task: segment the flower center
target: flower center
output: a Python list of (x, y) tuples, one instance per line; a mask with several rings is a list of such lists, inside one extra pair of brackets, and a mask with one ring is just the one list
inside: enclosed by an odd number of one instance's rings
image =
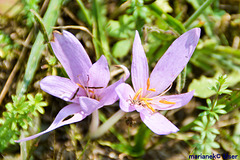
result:
[(104, 87), (94, 87), (82, 86), (81, 84), (77, 83), (78, 86), (85, 90), (86, 93), (88, 97), (94, 99), (98, 100), (98, 96), (94, 93), (95, 89), (100, 89)]
[(89, 77), (87, 74), (87, 84), (84, 85), (84, 84), (78, 76), (79, 80), (79, 83), (75, 83), (80, 87), (78, 87), (70, 100), (73, 100), (77, 95), (78, 97), (78, 92), (81, 87), (85, 92), (87, 96), (87, 97), (98, 100), (99, 102), (99, 98), (98, 96), (95, 92), (96, 89), (101, 89), (105, 87), (92, 87), (88, 86), (89, 81)]
[[(142, 97), (143, 88), (140, 88), (136, 93), (132, 99), (130, 96), (130, 99), (131, 105), (135, 105), (144, 106), (142, 107), (150, 109), (153, 113), (157, 111), (150, 105), (153, 104), (152, 100), (154, 99), (152, 98), (147, 98), (147, 97), (149, 94), (144, 97)], [(148, 77), (147, 82), (147, 91), (151, 91), (154, 92), (157, 90), (154, 88), (150, 88), (150, 80)], [(161, 100), (158, 102), (165, 104), (176, 104), (175, 102), (171, 102), (166, 100)], [(170, 88), (169, 88), (165, 91), (158, 96), (161, 96), (167, 92), (171, 87), (170, 85)]]

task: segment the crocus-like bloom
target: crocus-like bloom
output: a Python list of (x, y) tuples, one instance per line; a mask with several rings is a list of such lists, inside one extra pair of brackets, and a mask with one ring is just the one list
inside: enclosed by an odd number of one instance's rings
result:
[[(90, 115), (93, 111), (105, 105), (110, 105), (117, 101), (118, 97), (114, 89), (120, 84), (124, 82), (129, 76), (129, 72), (125, 66), (121, 66), (125, 72), (125, 76), (118, 81), (111, 85), (107, 87), (108, 83), (110, 79), (110, 74), (107, 61), (105, 56), (101, 56), (97, 62), (93, 64), (90, 59), (83, 47), (76, 37), (67, 31), (62, 31), (64, 33), (54, 32), (54, 39), (51, 45), (55, 54), (57, 58), (61, 63), (68, 75), (70, 79), (57, 76), (48, 76), (40, 81), (40, 85), (41, 89), (50, 94), (57, 97), (69, 102), (74, 102), (66, 106), (60, 110), (55, 119), (48, 129), (35, 135), (17, 141), (15, 142), (20, 142), (29, 140), (51, 131), (61, 126), (77, 122), (83, 120), (86, 116)], [(70, 119), (66, 119), (66, 117), (73, 115)]]
[(134, 90), (129, 84), (123, 83), (116, 87), (116, 91), (119, 97), (120, 101), (120, 107), (123, 111), (127, 112), (131, 112), (135, 110), (140, 111), (140, 116), (143, 122), (155, 133), (160, 135), (164, 135), (177, 132), (179, 129), (160, 113), (156, 110), (168, 110), (178, 108), (182, 106), (187, 104), (191, 99), (193, 97), (194, 91), (182, 94), (176, 95), (164, 95), (169, 89), (171, 85), (178, 75), (184, 68), (188, 62), (194, 51), (199, 39), (200, 35), (200, 28), (195, 28), (185, 33), (175, 40), (158, 62), (149, 77), (149, 72), (147, 59), (145, 53), (143, 49), (139, 35), (137, 31), (134, 40), (132, 53), (133, 55), (132, 59), (131, 72), (132, 83)]

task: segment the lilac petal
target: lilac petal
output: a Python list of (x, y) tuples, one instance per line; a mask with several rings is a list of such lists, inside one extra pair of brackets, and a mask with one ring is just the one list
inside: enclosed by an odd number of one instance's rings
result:
[(125, 81), (129, 76), (130, 75), (128, 70), (125, 66), (121, 65), (117, 66), (120, 67), (124, 70), (124, 76), (119, 80), (106, 88), (105, 88), (101, 90), (96, 90), (96, 93), (100, 101), (100, 106), (109, 105), (113, 104), (114, 103), (119, 99), (117, 93), (115, 91), (116, 87)]
[[(187, 104), (192, 98), (194, 94), (194, 91), (192, 91), (190, 92), (184, 93), (184, 94), (164, 96), (155, 97), (152, 99), (154, 99), (153, 101), (155, 105), (153, 105), (151, 106), (158, 110), (169, 110), (179, 108)], [(167, 104), (161, 103), (158, 101), (163, 100), (170, 102), (174, 102), (176, 104)]]
[(85, 97), (80, 97), (79, 99), (79, 103), (81, 107), (82, 111), (83, 112), (87, 115), (90, 115), (93, 111), (97, 109), (100, 103), (98, 103), (100, 102), (96, 100), (91, 98)]
[(82, 45), (76, 37), (69, 32), (64, 30), (62, 34), (58, 32), (54, 32), (54, 41), (50, 43), (56, 56), (58, 60), (59, 60), (66, 71), (70, 79), (77, 83), (79, 82), (79, 76), (86, 75), (88, 71), (92, 65), (91, 61), (88, 55)]
[(159, 135), (166, 135), (168, 134), (177, 132), (179, 129), (166, 118), (161, 114), (157, 112), (153, 113), (145, 112), (140, 112), (140, 116), (142, 120), (148, 127), (150, 129), (155, 133)]
[(100, 100), (100, 105), (101, 103), (100, 107), (107, 105), (110, 105), (114, 103), (118, 100), (118, 96), (116, 92), (115, 91), (116, 87), (120, 84), (123, 83), (123, 80), (121, 79), (119, 80), (106, 88), (102, 90), (102, 91), (98, 96), (98, 97)]
[(142, 45), (141, 44), (141, 40), (139, 35), (137, 31), (136, 32), (135, 37), (133, 45), (132, 55), (131, 74), (133, 86), (136, 92), (141, 88), (143, 88), (143, 94), (145, 93), (145, 89), (147, 82), (147, 80), (149, 76), (149, 72), (147, 59)]
[(158, 62), (152, 72), (150, 76), (150, 88), (155, 88), (156, 92), (152, 93), (151, 95), (157, 95), (165, 90), (176, 78), (179, 74), (184, 68), (188, 62), (194, 51), (199, 39), (200, 35), (200, 28), (195, 28), (185, 33), (175, 40), (168, 49)]
[(70, 79), (57, 76), (48, 76), (46, 77), (40, 81), (40, 86), (42, 90), (52, 95), (62, 99), (66, 101), (71, 101), (71, 100), (76, 92), (78, 88), (79, 88), (78, 95), (85, 95), (84, 89), (80, 88), (72, 81)]
[(123, 84), (118, 85), (115, 90), (120, 100), (120, 108), (125, 112), (131, 112), (135, 110), (134, 106), (130, 105), (131, 104), (130, 99), (132, 99), (133, 98), (135, 94), (131, 86), (125, 83), (121, 83)]
[[(14, 141), (17, 142), (17, 143), (30, 140), (40, 136), (55, 129), (65, 125), (81, 121), (82, 120), (88, 115), (90, 114), (83, 112), (79, 104), (71, 104), (66, 106), (60, 110), (52, 124), (51, 124), (49, 128), (44, 131), (32, 136), (24, 138), (20, 140)], [(69, 119), (65, 120), (63, 119), (65, 119), (72, 114), (74, 116)]]
[(110, 74), (108, 66), (108, 64), (107, 60), (103, 54), (98, 61), (92, 65), (92, 66), (89, 70), (89, 74), (88, 72), (89, 77), (88, 86), (91, 87), (101, 87), (105, 88), (107, 85), (110, 79)]

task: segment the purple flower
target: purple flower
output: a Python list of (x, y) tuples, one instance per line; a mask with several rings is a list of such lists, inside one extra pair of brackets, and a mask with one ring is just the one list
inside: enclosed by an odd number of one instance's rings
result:
[[(74, 102), (66, 106), (60, 110), (55, 119), (48, 129), (42, 132), (32, 136), (16, 141), (17, 142), (21, 142), (29, 140), (51, 131), (64, 125), (65, 125), (81, 121), (95, 110), (105, 105), (110, 105), (117, 101), (118, 97), (114, 89), (120, 84), (124, 82), (129, 76), (129, 72), (125, 66), (121, 66), (124, 70), (126, 74), (123, 78), (111, 85), (107, 87), (108, 83), (110, 79), (110, 74), (107, 61), (105, 56), (101, 56), (97, 62), (93, 64), (90, 59), (83, 47), (76, 37), (69, 32), (63, 31), (64, 33), (54, 32), (54, 39), (51, 45), (56, 56), (61, 63), (68, 75), (70, 79), (57, 76), (48, 76), (41, 80), (40, 85), (41, 89), (50, 94), (57, 97), (69, 102)], [(69, 115), (73, 115), (70, 119), (65, 120)]]
[(129, 84), (123, 83), (115, 88), (120, 100), (120, 107), (123, 111), (127, 112), (131, 112), (135, 110), (140, 111), (140, 116), (143, 122), (155, 133), (160, 135), (164, 135), (177, 132), (179, 129), (174, 125), (166, 118), (156, 110), (168, 110), (178, 108), (185, 105), (190, 101), (193, 96), (194, 91), (182, 94), (176, 95), (164, 95), (170, 88), (173, 82), (181, 71), (182, 71), (188, 62), (194, 51), (199, 39), (200, 35), (200, 28), (195, 28), (185, 33), (175, 40), (158, 62), (149, 77), (149, 72), (147, 59), (145, 53), (141, 44), (141, 40), (137, 31), (135, 37), (133, 45), (133, 53), (131, 69), (131, 77), (134, 90)]

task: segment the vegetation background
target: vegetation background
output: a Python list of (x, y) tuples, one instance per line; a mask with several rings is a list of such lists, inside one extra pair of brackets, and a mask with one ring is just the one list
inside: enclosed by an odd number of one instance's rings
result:
[[(240, 102), (239, 93), (240, 71), (240, 0), (234, 0), (105, 0), (0, 0), (0, 140), (0, 159), (124, 159), (136, 159), (181, 160), (189, 159), (189, 155), (219, 154), (240, 155), (240, 114), (239, 110)], [(65, 71), (52, 52), (48, 45), (53, 30), (65, 29), (73, 33), (81, 42), (92, 60), (96, 61), (102, 54), (107, 57), (111, 70), (112, 82), (118, 79), (121, 73), (114, 65), (123, 64), (130, 69), (131, 61), (131, 51), (135, 30), (139, 31), (151, 70), (172, 42), (177, 37), (188, 30), (196, 27), (201, 27), (201, 39), (187, 67), (174, 83), (170, 93), (180, 93), (195, 89), (195, 97), (185, 106), (181, 108), (162, 113), (181, 129), (178, 133), (165, 136), (160, 136), (153, 133), (142, 123), (138, 114), (134, 112), (127, 114), (121, 119), (102, 137), (92, 140), (87, 137), (91, 116), (78, 123), (62, 127), (36, 139), (19, 145), (13, 142), (21, 137), (31, 135), (43, 130), (49, 126), (60, 109), (64, 107), (67, 103), (42, 91), (39, 86), (39, 81), (47, 75), (53, 75), (66, 76)], [(104, 107), (98, 111), (102, 124), (119, 109), (118, 102), (113, 105)]]

